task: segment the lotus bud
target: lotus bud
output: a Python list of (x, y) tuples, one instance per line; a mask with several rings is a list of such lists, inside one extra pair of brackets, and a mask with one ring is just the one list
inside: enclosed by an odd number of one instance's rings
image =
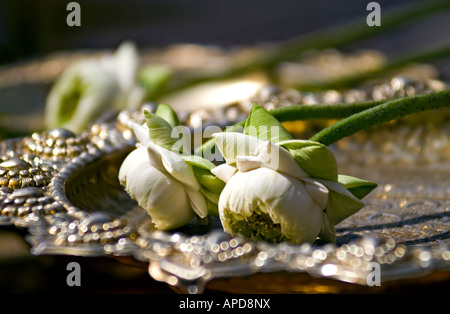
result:
[(284, 241), (293, 243), (314, 242), (319, 238), (326, 242), (335, 240), (335, 225), (365, 206), (360, 199), (370, 192), (377, 184), (348, 176), (338, 175), (336, 162), (333, 155), (327, 147), (317, 142), (293, 139), (276, 119), (261, 107), (255, 104), (246, 123), (243, 133), (229, 132), (215, 133), (213, 137), (216, 145), (227, 162), (210, 171), (226, 183), (220, 196), (218, 206), (219, 214), (224, 230), (233, 235), (242, 235), (250, 238), (274, 243)]
[(107, 111), (116, 109), (135, 108), (140, 104), (144, 94), (142, 87), (136, 82), (136, 73), (139, 63), (137, 51), (133, 44), (126, 42), (121, 45), (114, 54), (105, 56), (99, 59), (83, 59), (71, 65), (65, 70), (52, 87), (46, 100), (45, 123), (47, 128), (63, 127), (74, 132), (79, 132), (85, 129), (94, 121)]
[(146, 210), (157, 228), (164, 230), (174, 229), (186, 225), (197, 215), (201, 218), (206, 217), (208, 213), (206, 199), (200, 191), (200, 185), (197, 180), (191, 166), (186, 163), (179, 155), (153, 143), (145, 134), (149, 130), (142, 126), (134, 123), (133, 128), (140, 142), (139, 147), (129, 154), (121, 165), (119, 173), (119, 181), (131, 197), (136, 200), (141, 207)]
[[(328, 190), (323, 184), (307, 176), (285, 149), (269, 142), (260, 140), (254, 137), (238, 133), (221, 133), (214, 136), (219, 148), (223, 153), (226, 149), (222, 143), (229, 142), (237, 142), (241, 143), (240, 147), (244, 147), (246, 142), (255, 149), (249, 152), (247, 156), (238, 155), (234, 158), (235, 162), (234, 166), (227, 164), (216, 167), (212, 171), (216, 176), (224, 180), (226, 184), (219, 199), (219, 215), (225, 231), (235, 235), (243, 235), (251, 238), (262, 239), (271, 242), (289, 241), (294, 243), (307, 242), (313, 242), (321, 230), (324, 216), (324, 212), (328, 199)], [(275, 156), (279, 159), (276, 163), (272, 161)]]
[(133, 131), (138, 142), (136, 149), (128, 155), (122, 164), (119, 173), (119, 181), (129, 195), (138, 202), (139, 206), (146, 210), (158, 229), (167, 230), (178, 228), (187, 224), (195, 217), (205, 218), (209, 214), (217, 214), (217, 205), (220, 193), (224, 186), (223, 182), (208, 171), (214, 167), (212, 163), (198, 156), (181, 153), (173, 147), (186, 147), (185, 143), (178, 145), (178, 141), (186, 141), (184, 137), (180, 139), (172, 137), (172, 130), (179, 122), (178, 118), (170, 106), (162, 104), (157, 107), (156, 114), (145, 112), (146, 122), (143, 126), (131, 121), (129, 126)]

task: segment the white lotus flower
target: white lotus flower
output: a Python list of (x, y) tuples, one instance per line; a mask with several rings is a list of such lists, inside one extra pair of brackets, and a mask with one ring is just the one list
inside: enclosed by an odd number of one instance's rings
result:
[(137, 74), (139, 63), (137, 48), (131, 42), (124, 42), (113, 54), (97, 59), (84, 59), (70, 65), (62, 74), (51, 89), (46, 102), (45, 121), (47, 128), (63, 127), (75, 132), (79, 132), (85, 129), (93, 121), (109, 110), (129, 108), (133, 109), (140, 105), (144, 96), (144, 89), (137, 82)]
[(197, 215), (202, 218), (206, 217), (208, 212), (206, 197), (200, 192), (201, 187), (196, 178), (191, 166), (184, 161), (181, 156), (154, 143), (150, 140), (147, 127), (132, 122), (131, 126), (139, 142), (138, 147), (126, 157), (119, 171), (119, 180), (129, 195), (137, 201), (139, 205), (147, 211), (156, 227), (162, 230), (174, 229), (185, 225)]
[[(346, 215), (350, 212), (354, 212), (362, 207), (363, 203), (337, 182), (313, 178), (301, 168), (288, 150), (278, 145), (242, 133), (222, 132), (214, 135), (215, 143), (228, 163), (212, 168), (212, 172), (226, 183), (219, 200), (219, 215), (225, 231), (234, 235), (243, 235), (251, 238), (262, 239), (271, 242), (289, 241), (294, 243), (309, 242), (314, 242), (319, 235), (328, 241), (334, 241), (334, 226), (341, 217), (335, 213), (337, 207), (347, 206)], [(348, 200), (338, 204), (335, 199)]]

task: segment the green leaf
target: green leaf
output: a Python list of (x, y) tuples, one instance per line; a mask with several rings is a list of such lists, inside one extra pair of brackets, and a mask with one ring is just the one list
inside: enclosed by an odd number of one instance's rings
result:
[(285, 141), (290, 140), (293, 138), (290, 134), (276, 118), (265, 109), (261, 106), (256, 103), (255, 102), (244, 126), (244, 134), (252, 136), (264, 141), (270, 141), (273, 143), (277, 143), (281, 141)]
[(172, 126), (163, 118), (155, 114), (149, 112), (145, 110), (144, 112), (146, 123), (149, 129), (149, 136), (151, 141), (160, 146), (166, 149), (171, 151), (174, 146), (180, 139), (172, 137)]
[(155, 114), (161, 117), (165, 120), (170, 124), (172, 128), (177, 126), (181, 124), (178, 117), (176, 112), (174, 111), (172, 107), (166, 104), (159, 104), (155, 112)]
[(327, 207), (325, 211), (329, 219), (329, 222), (333, 225), (337, 225), (337, 224), (358, 211), (364, 206), (364, 203), (347, 190), (344, 186), (337, 182), (319, 179), (318, 181), (325, 185), (329, 190)]
[(338, 182), (340, 183), (356, 197), (359, 199), (362, 199), (374, 189), (378, 186), (377, 185), (376, 183), (360, 179), (355, 177), (344, 175), (339, 175), (338, 178)]
[(300, 167), (312, 177), (333, 181), (337, 181), (338, 177), (338, 169), (336, 161), (331, 151), (324, 145), (315, 141), (301, 140), (291, 140), (280, 142), (279, 145), (287, 149)]

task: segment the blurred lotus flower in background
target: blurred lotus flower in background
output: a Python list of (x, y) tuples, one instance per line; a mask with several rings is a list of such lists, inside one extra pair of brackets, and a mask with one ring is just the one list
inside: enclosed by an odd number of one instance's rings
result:
[(66, 128), (74, 132), (79, 132), (85, 129), (94, 121), (106, 112), (114, 110), (135, 109), (142, 104), (146, 95), (145, 88), (138, 82), (139, 56), (136, 46), (130, 42), (123, 42), (113, 54), (97, 59), (87, 59), (81, 60), (69, 66), (54, 84), (47, 98), (45, 113), (45, 124), (48, 129), (59, 127)]

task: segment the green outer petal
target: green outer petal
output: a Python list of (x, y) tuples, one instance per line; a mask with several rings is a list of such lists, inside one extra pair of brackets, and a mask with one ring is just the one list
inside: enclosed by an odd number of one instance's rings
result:
[(362, 199), (374, 189), (378, 186), (377, 185), (376, 183), (364, 180), (354, 177), (346, 175), (339, 175), (338, 178), (338, 182), (340, 183), (356, 197), (359, 199)]
[(159, 116), (155, 114), (151, 113), (147, 111), (144, 111), (145, 118), (147, 125), (149, 129), (149, 137), (152, 142), (170, 151), (171, 151), (175, 144), (179, 139), (173, 138), (171, 137), (172, 133), (172, 127), (166, 120)]
[(219, 216), (218, 203), (215, 203), (211, 201), (207, 198), (206, 199), (208, 214), (213, 216), (217, 217)]
[(206, 198), (208, 200), (213, 203), (217, 205), (219, 201), (220, 197), (220, 193), (215, 193), (208, 190), (204, 188), (201, 188), (200, 190)]
[(215, 166), (213, 163), (202, 157), (195, 155), (181, 155), (182, 159), (187, 163), (193, 166), (204, 169), (209, 170), (213, 169)]
[(327, 215), (331, 224), (336, 226), (337, 224), (358, 211), (364, 206), (364, 203), (352, 194), (340, 183), (331, 181), (318, 179), (318, 181), (325, 185), (329, 191), (328, 198), (328, 202), (326, 210)]
[(178, 117), (176, 113), (171, 106), (170, 106), (166, 104), (159, 104), (155, 112), (155, 114), (161, 117), (169, 123), (171, 127), (176, 127), (174, 126), (182, 125), (181, 124)]
[(288, 149), (292, 156), (300, 167), (306, 172), (313, 177), (333, 181), (337, 181), (338, 177), (338, 170), (337, 163), (332, 152), (324, 145), (317, 142), (305, 140), (291, 140), (278, 143), (281, 147)]
[(201, 168), (197, 168), (194, 166), (193, 168), (195, 176), (198, 182), (207, 189), (212, 192), (216, 193), (220, 193), (223, 189), (225, 185), (225, 183), (209, 171)]
[(320, 231), (319, 236), (323, 242), (328, 242), (335, 243), (335, 239), (336, 235), (335, 226), (330, 223), (328, 216), (327, 216), (325, 212), (323, 215), (322, 226)]
[[(261, 106), (255, 103), (252, 108), (250, 113), (245, 123), (244, 130), (244, 134), (252, 136), (264, 141), (269, 141), (273, 143), (277, 143), (280, 141), (284, 141), (289, 140), (293, 138), (290, 134), (276, 118), (265, 109)], [(276, 130), (278, 132), (272, 132)]]
[(191, 165), (197, 180), (201, 185), (210, 191), (214, 193), (219, 193), (223, 190), (225, 183), (211, 172), (211, 169), (217, 167), (212, 163), (204, 158), (194, 155), (181, 155), (182, 159), (188, 164)]

